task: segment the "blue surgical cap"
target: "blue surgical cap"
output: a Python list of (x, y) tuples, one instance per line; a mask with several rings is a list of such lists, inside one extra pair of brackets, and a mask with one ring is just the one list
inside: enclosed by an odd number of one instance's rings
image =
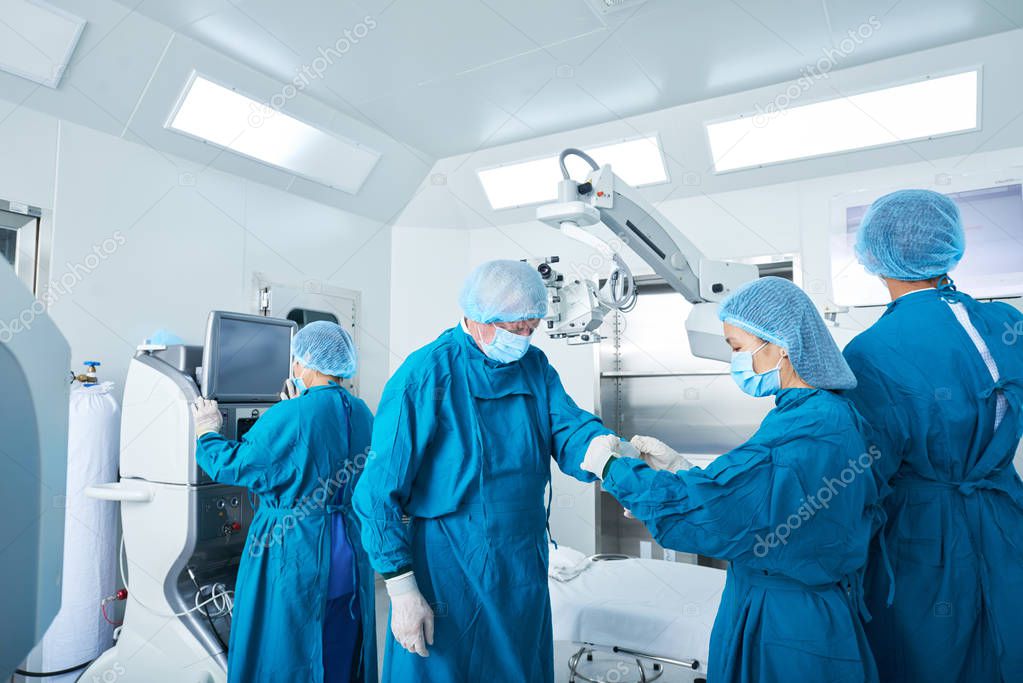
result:
[(902, 190), (884, 196), (873, 203), (865, 215), (858, 231), (855, 248), (858, 260), (871, 273), (893, 279), (912, 281), (926, 280), (946, 274), (955, 268), (965, 252), (965, 235), (958, 207), (950, 198), (939, 193), (927, 190)]
[(801, 289), (790, 281), (777, 277), (765, 277), (743, 285), (737, 289), (720, 304), (719, 317), (723, 322), (731, 324), (786, 350), (797, 373), (808, 384), (816, 388), (836, 390), (855, 388), (857, 381), (812, 301)]
[(292, 356), (304, 367), (328, 375), (338, 377), (351, 377), (356, 373), (357, 361), (355, 345), (349, 333), (338, 324), (327, 321), (316, 321), (306, 325), (293, 337), (291, 347)]
[(150, 335), (146, 340), (145, 344), (170, 346), (184, 344), (184, 341), (177, 335), (164, 328), (160, 328)]
[(545, 286), (537, 270), (524, 262), (511, 260), (496, 260), (484, 263), (476, 268), (466, 280), (461, 291), (460, 304), (466, 317), (479, 323), (510, 322), (546, 317), (547, 312), (547, 295)]

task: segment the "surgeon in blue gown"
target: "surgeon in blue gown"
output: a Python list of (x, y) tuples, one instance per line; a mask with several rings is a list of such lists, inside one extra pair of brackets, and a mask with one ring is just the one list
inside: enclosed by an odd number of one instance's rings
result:
[(732, 376), (747, 394), (774, 398), (775, 406), (749, 441), (698, 469), (665, 444), (645, 435), (632, 438), (643, 459), (608, 457), (595, 452), (583, 462), (584, 469), (602, 475), (603, 487), (648, 528), (663, 547), (730, 560), (726, 584), (711, 637), (708, 680), (717, 683), (770, 683), (788, 681), (871, 683), (879, 680), (863, 628), (862, 573), (873, 531), (879, 526), (878, 487), (871, 470), (877, 458), (864, 441), (862, 421), (850, 402), (833, 391), (854, 387), (855, 379), (809, 298), (791, 282), (770, 276), (741, 287), (722, 303), (720, 310), (727, 340), (733, 349)]
[(536, 270), (519, 261), (491, 261), (480, 266), (467, 278), (460, 300), (465, 319), (408, 357), (385, 387), (374, 427), (371, 458), (355, 492), (355, 508), (363, 523), (363, 541), (375, 569), (385, 576), (392, 606), (382, 679), (392, 683), (551, 682), (554, 676), (552, 626), (548, 586), (545, 494), (552, 456), (563, 472), (588, 482), (595, 479), (578, 467), (588, 449), (611, 453), (623, 445), (595, 416), (576, 407), (543, 353), (529, 342), (548, 305), (545, 288)]
[(290, 379), (284, 401), (268, 409), (240, 441), (231, 441), (218, 434), (223, 422), (216, 401), (198, 398), (193, 409), (197, 436), (196, 456), (198, 464), (217, 482), (246, 487), (260, 498), (238, 569), (228, 656), (228, 680), (232, 683), (303, 681), (334, 683), (370, 683), (377, 679), (373, 574), (359, 539), (359, 526), (351, 506), (352, 489), (368, 453), (373, 418), (365, 403), (340, 387), (340, 379), (356, 373), (355, 347), (348, 333), (336, 324), (323, 321), (307, 325), (295, 335), (292, 345), (294, 381)]
[(1023, 484), (1012, 463), (1023, 429), (1023, 313), (1003, 302), (982, 303), (957, 290), (948, 276), (965, 253), (965, 235), (956, 203), (939, 193), (906, 189), (880, 198), (867, 212), (857, 235), (856, 250), (862, 265), (885, 282), (893, 299), (880, 319), (846, 346), (845, 356), (860, 382), (848, 395), (875, 429), (873, 439), (883, 454), (878, 469), (891, 492), (885, 500), (888, 521), (883, 536), (895, 577), (892, 584), (879, 547), (873, 555), (868, 576), (867, 603), (874, 617), (867, 630), (883, 681), (895, 683), (975, 681), (998, 682), (1023, 681)]

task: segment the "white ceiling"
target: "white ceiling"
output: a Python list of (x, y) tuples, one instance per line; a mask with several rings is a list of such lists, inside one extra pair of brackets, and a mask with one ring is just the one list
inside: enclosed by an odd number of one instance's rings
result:
[(206, 171), (225, 172), (383, 222), (394, 220), (434, 164), (434, 158), (380, 131), (378, 127), (339, 112), (337, 108), (305, 93), (292, 93), (282, 110), (322, 129), (361, 143), (381, 154), (381, 159), (358, 194), (347, 194), (166, 129), (165, 125), (193, 69), (265, 102), (284, 92), (281, 80), (204, 44), (114, 0), (50, 0), (54, 4), (88, 21), (58, 89), (51, 89), (0, 70), (0, 127), (13, 124), (23, 110), (35, 110), (63, 121), (84, 126), (142, 145), (176, 168), (182, 178), (195, 178)]
[(868, 37), (832, 61), (838, 69), (1023, 26), (1023, 1), (1006, 0), (648, 0), (600, 18), (585, 0), (293, 0), (118, 0), (121, 4), (283, 83), (292, 79), (326, 50), (353, 37), (345, 52), (309, 83), (303, 92), (431, 157), (443, 157), (598, 123), (794, 79), (860, 27), (873, 24)]

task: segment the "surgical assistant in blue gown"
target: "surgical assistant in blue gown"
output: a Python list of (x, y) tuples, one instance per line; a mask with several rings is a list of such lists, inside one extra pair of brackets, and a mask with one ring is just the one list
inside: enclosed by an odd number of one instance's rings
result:
[[(351, 506), (352, 487), (366, 458), (373, 418), (365, 403), (334, 383), (305, 389), (298, 397), (279, 403), (264, 413), (240, 441), (230, 441), (214, 431), (200, 436), (195, 453), (199, 465), (217, 482), (246, 487), (260, 499), (248, 534), (237, 577), (228, 656), (228, 679), (233, 683), (292, 681), (371, 683), (377, 677), (373, 574), (359, 540), (359, 527)], [(344, 661), (342, 671), (336, 671), (339, 659)]]
[[(1023, 681), (1023, 487), (1012, 461), (1023, 430), (1023, 314), (1005, 303), (980, 303), (948, 286), (907, 293), (890, 304), (881, 319), (846, 346), (845, 355), (860, 384), (848, 394), (876, 430), (875, 440), (882, 453), (878, 470), (892, 489), (884, 504), (889, 518), (884, 534), (894, 574), (894, 603), (887, 605), (891, 585), (878, 552), (874, 553), (868, 574), (867, 599), (873, 618), (867, 629), (883, 681), (897, 683), (973, 681), (996, 682)], [(996, 380), (950, 304), (960, 305), (986, 346), (998, 370)]]
[(749, 441), (714, 460), (709, 466), (674, 472), (654, 470), (638, 459), (618, 458), (607, 466), (603, 486), (646, 525), (661, 546), (732, 561), (711, 638), (708, 680), (717, 683), (765, 683), (785, 681), (871, 683), (878, 680), (861, 621), (861, 577), (872, 532), (878, 525), (878, 489), (871, 469), (877, 457), (868, 451), (862, 433), (862, 420), (847, 400), (823, 389), (788, 388), (775, 395), (776, 405)]
[(409, 653), (388, 633), (383, 680), (394, 683), (550, 682), (554, 675), (552, 625), (548, 587), (545, 495), (552, 455), (563, 472), (588, 482), (595, 478), (578, 467), (592, 439), (609, 432), (596, 417), (578, 408), (566, 393), (557, 374), (540, 350), (531, 346), (520, 360), (502, 364), (487, 357), (461, 326), (456, 326), (410, 356), (386, 385), (374, 425), (373, 453), (355, 493), (355, 507), (363, 523), (364, 544), (375, 570), (387, 575), (412, 567), (420, 590), (435, 614), (435, 634), (428, 658)]

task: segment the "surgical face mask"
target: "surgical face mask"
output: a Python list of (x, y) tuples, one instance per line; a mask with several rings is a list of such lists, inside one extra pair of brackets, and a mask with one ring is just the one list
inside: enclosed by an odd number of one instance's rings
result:
[(753, 356), (767, 346), (767, 341), (752, 352), (733, 352), (731, 362), (731, 376), (742, 391), (747, 394), (756, 397), (762, 397), (776, 394), (781, 390), (780, 369), (782, 360), (773, 368), (763, 373), (756, 373), (753, 367)]
[(495, 337), (489, 344), (482, 344), (481, 349), (488, 357), (501, 363), (508, 363), (516, 361), (522, 358), (528, 349), (533, 335), (519, 335), (499, 327), (495, 326)]
[(292, 381), (298, 392), (300, 394), (307, 389), (305, 382), (299, 374), (295, 372), (297, 366), (299, 368), (299, 372), (302, 372), (302, 368), (297, 363), (293, 363), (292, 372)]

